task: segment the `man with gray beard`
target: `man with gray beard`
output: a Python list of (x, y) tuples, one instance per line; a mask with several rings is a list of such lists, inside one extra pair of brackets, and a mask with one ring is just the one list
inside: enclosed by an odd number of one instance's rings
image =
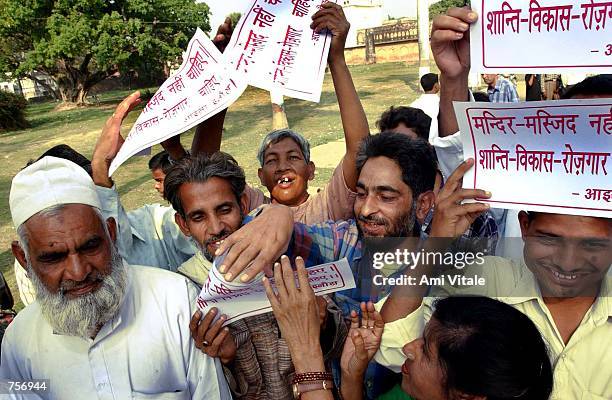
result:
[[(231, 399), (219, 361), (199, 353), (190, 337), (188, 325), (195, 308), (196, 288), (185, 278), (167, 271), (125, 264), (119, 255), (114, 244), (116, 229), (114, 219), (103, 219), (93, 182), (83, 169), (70, 161), (53, 157), (45, 157), (19, 172), (12, 181), (10, 196), (11, 215), (20, 240), (12, 245), (12, 251), (19, 263), (25, 267), (36, 289), (37, 299), (20, 313), (8, 329), (3, 340), (0, 364), (0, 379), (23, 382), (47, 379), (45, 389), (38, 392), (44, 399), (119, 399), (136, 398), (159, 399)], [(14, 392), (8, 394), (11, 399), (28, 398), (26, 394)]]

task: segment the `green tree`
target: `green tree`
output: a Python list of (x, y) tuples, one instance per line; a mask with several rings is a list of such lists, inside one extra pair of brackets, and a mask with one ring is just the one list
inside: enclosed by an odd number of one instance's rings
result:
[(209, 7), (203, 3), (196, 4), (193, 0), (0, 0), (0, 73), (9, 74), (11, 78), (26, 77), (36, 80), (32, 73), (44, 72), (55, 80), (60, 90), (54, 94), (65, 102), (83, 104), (90, 89), (96, 84), (118, 72), (124, 73), (135, 72), (147, 76), (153, 76), (167, 70), (169, 62), (175, 62), (198, 27), (209, 32)]
[[(440, 0), (438, 3), (432, 4), (429, 8), (429, 13), (430, 19), (433, 19), (435, 16), (446, 13), (449, 8), (456, 7), (462, 7), (466, 4), (465, 0)], [(469, 4), (469, 0), (467, 3)]]

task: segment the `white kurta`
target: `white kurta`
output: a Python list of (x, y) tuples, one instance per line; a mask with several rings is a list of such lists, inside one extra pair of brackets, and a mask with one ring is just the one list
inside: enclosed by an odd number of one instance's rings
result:
[(185, 278), (177, 274), (154, 268), (127, 265), (129, 281), (125, 299), (115, 318), (104, 325), (94, 340), (87, 340), (75, 337), (55, 334), (42, 315), (37, 301), (21, 311), (7, 330), (2, 345), (0, 377), (22, 380), (50, 379), (49, 390), (41, 396), (46, 399), (197, 399), (232, 399), (219, 360), (208, 357), (195, 347), (189, 331), (190, 318), (195, 310), (194, 301), (198, 290)]

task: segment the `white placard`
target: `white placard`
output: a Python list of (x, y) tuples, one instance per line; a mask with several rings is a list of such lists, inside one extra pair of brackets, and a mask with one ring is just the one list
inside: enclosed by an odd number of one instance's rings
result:
[[(264, 286), (259, 278), (248, 284), (229, 282), (225, 281), (214, 265), (209, 272), (208, 279), (197, 299), (197, 305), (205, 315), (211, 308), (216, 307), (219, 311), (218, 315), (225, 314), (228, 318), (224, 324), (228, 324), (249, 316), (257, 315), (272, 311), (271, 306), (267, 298)], [(310, 284), (317, 296), (354, 288), (355, 284), (352, 272), (347, 260), (345, 258), (335, 262), (311, 267), (307, 269)], [(271, 282), (274, 288), (274, 279), (270, 278)]]
[(492, 198), (488, 201), (492, 207), (612, 218), (612, 99), (590, 99), (519, 103), (454, 103), (461, 133), (465, 158), (474, 158), (475, 164), (463, 178), (463, 187), (492, 191)]
[(216, 114), (230, 105), (243, 93), (247, 85), (236, 77), (230, 77), (225, 68), (221, 54), (210, 39), (199, 28), (190, 41), (181, 66), (176, 73), (165, 81), (148, 103), (128, 134), (123, 145), (109, 168), (110, 176), (124, 162), (132, 156), (145, 149), (183, 132)]
[(252, 0), (250, 8), (243, 15), (234, 31), (232, 38), (224, 54), (234, 77), (242, 75), (249, 84), (270, 91), (275, 90), (287, 96), (317, 102), (319, 102), (331, 39), (331, 34), (316, 34), (310, 27), (312, 15), (319, 10), (322, 4), (331, 0)]
[(471, 68), (478, 72), (513, 72), (522, 73), (563, 72), (610, 73), (612, 66), (612, 1), (596, 0), (472, 0), (472, 9), (478, 13), (479, 19), (472, 27), (470, 34), (471, 40)]

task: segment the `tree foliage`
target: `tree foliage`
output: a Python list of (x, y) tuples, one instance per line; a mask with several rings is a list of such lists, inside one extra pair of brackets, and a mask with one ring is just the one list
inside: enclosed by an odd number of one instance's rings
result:
[[(429, 8), (430, 19), (433, 19), (435, 16), (446, 13), (449, 8), (456, 7), (463, 7), (465, 4), (465, 0), (443, 0), (431, 5)], [(469, 0), (468, 3), (469, 5)]]
[(87, 93), (94, 85), (117, 72), (126, 73), (131, 71), (147, 76), (154, 76), (167, 68), (167, 63), (177, 61), (197, 27), (209, 31), (208, 5), (189, 0), (0, 0), (0, 56), (0, 72), (22, 77), (31, 77), (33, 71), (44, 72), (54, 78), (60, 89), (58, 94), (64, 101), (82, 103)]
[(24, 129), (30, 126), (29, 125), (25, 118), (25, 109), (27, 105), (27, 102), (23, 96), (6, 91), (0, 90), (0, 132), (6, 130)]

